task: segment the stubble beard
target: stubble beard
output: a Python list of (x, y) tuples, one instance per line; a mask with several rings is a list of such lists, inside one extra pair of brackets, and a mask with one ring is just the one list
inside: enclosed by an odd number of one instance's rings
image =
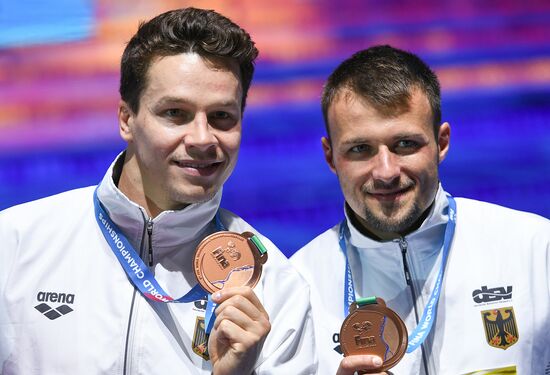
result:
[(367, 226), (378, 232), (393, 233), (404, 233), (416, 223), (422, 215), (422, 210), (415, 200), (412, 205), (406, 212), (399, 214), (399, 208), (397, 208), (398, 216), (393, 218), (385, 216), (383, 210), (377, 211), (372, 210), (367, 207), (365, 208), (363, 220)]

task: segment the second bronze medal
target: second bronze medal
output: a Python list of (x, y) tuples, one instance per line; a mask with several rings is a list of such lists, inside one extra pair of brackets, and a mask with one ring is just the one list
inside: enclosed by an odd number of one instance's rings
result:
[(350, 313), (343, 323), (340, 332), (340, 342), (341, 348), (345, 356), (366, 354), (379, 356), (384, 362), (381, 368), (370, 371), (363, 371), (363, 373), (382, 372), (391, 368), (399, 362), (405, 353), (408, 341), (407, 330), (401, 318), (392, 310), (386, 307), (385, 302), (380, 298), (371, 297), (359, 300), (350, 306)]

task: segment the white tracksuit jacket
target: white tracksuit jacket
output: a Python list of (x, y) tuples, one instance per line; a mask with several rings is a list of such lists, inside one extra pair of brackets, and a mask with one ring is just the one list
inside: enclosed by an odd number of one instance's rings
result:
[[(0, 375), (117, 374), (210, 374), (211, 364), (193, 351), (193, 345), (204, 348), (204, 335), (195, 329), (204, 315), (205, 301), (186, 304), (151, 302), (135, 290), (102, 234), (95, 219), (92, 196), (95, 186), (71, 191), (8, 209), (0, 213)], [(196, 284), (191, 262), (195, 246), (208, 234), (216, 230), (212, 220), (219, 207), (221, 192), (208, 202), (191, 205), (180, 211), (166, 211), (153, 219), (152, 234), (148, 235), (146, 228), (147, 216), (144, 209), (130, 201), (114, 186), (112, 165), (98, 188), (99, 200), (136, 250), (146, 254), (150, 242), (153, 249), (154, 264), (151, 268), (158, 281), (172, 297), (180, 297)], [(272, 327), (256, 365), (255, 374), (315, 374), (316, 364), (308, 286), (291, 266), (286, 258), (267, 238), (259, 236), (268, 250), (268, 261), (264, 266), (261, 280), (254, 290), (268, 313)], [(221, 210), (221, 220), (228, 230), (240, 233), (246, 231), (257, 232), (240, 218), (225, 210)]]
[[(550, 374), (550, 221), (541, 217), (482, 202), (458, 198), (457, 203), (457, 225), (445, 272), (435, 323), (423, 347), (427, 363), (423, 364), (421, 348), (404, 356), (402, 361), (391, 370), (394, 374), (425, 374), (425, 366), (430, 375), (453, 375), (473, 373), (483, 370), (509, 368), (507, 374), (536, 375)], [(350, 233), (347, 249), (357, 297), (379, 296), (405, 320), (409, 333), (416, 327), (415, 308), (420, 318), (432, 290), (441, 262), (441, 249), (447, 220), (448, 202), (440, 186), (435, 203), (428, 217), (418, 230), (405, 237), (408, 244), (406, 259), (412, 278), (412, 288), (406, 284), (402, 251), (398, 242), (377, 242), (361, 234), (346, 216)], [(339, 353), (338, 334), (344, 318), (343, 310), (345, 257), (338, 244), (338, 224), (316, 238), (295, 254), (290, 260), (310, 284), (320, 374), (334, 374), (342, 358)], [(502, 318), (510, 318), (509, 308), (513, 309), (514, 318), (506, 320), (507, 325), (504, 331), (510, 346), (500, 339), (502, 333), (496, 322), (499, 310)], [(485, 331), (485, 324), (489, 329), (489, 339)], [(413, 303), (412, 289), (417, 297)]]

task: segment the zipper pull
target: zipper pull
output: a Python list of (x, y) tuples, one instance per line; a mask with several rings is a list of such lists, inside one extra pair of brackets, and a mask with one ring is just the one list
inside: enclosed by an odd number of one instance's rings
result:
[(153, 222), (152, 218), (149, 218), (147, 223), (148, 243), (148, 249), (149, 267), (153, 266), (153, 257), (152, 240)]
[(401, 250), (402, 254), (404, 270), (405, 277), (407, 285), (412, 285), (412, 281), (407, 261), (406, 256), (408, 245), (407, 241), (403, 238), (401, 238), (397, 241), (399, 241), (399, 246)]

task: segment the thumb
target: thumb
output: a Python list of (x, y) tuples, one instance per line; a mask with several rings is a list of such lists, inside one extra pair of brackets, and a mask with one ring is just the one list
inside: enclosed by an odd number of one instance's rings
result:
[(383, 362), (381, 358), (377, 356), (373, 355), (351, 355), (343, 358), (340, 364), (336, 375), (354, 375), (358, 371), (367, 371), (371, 373), (382, 366)]

